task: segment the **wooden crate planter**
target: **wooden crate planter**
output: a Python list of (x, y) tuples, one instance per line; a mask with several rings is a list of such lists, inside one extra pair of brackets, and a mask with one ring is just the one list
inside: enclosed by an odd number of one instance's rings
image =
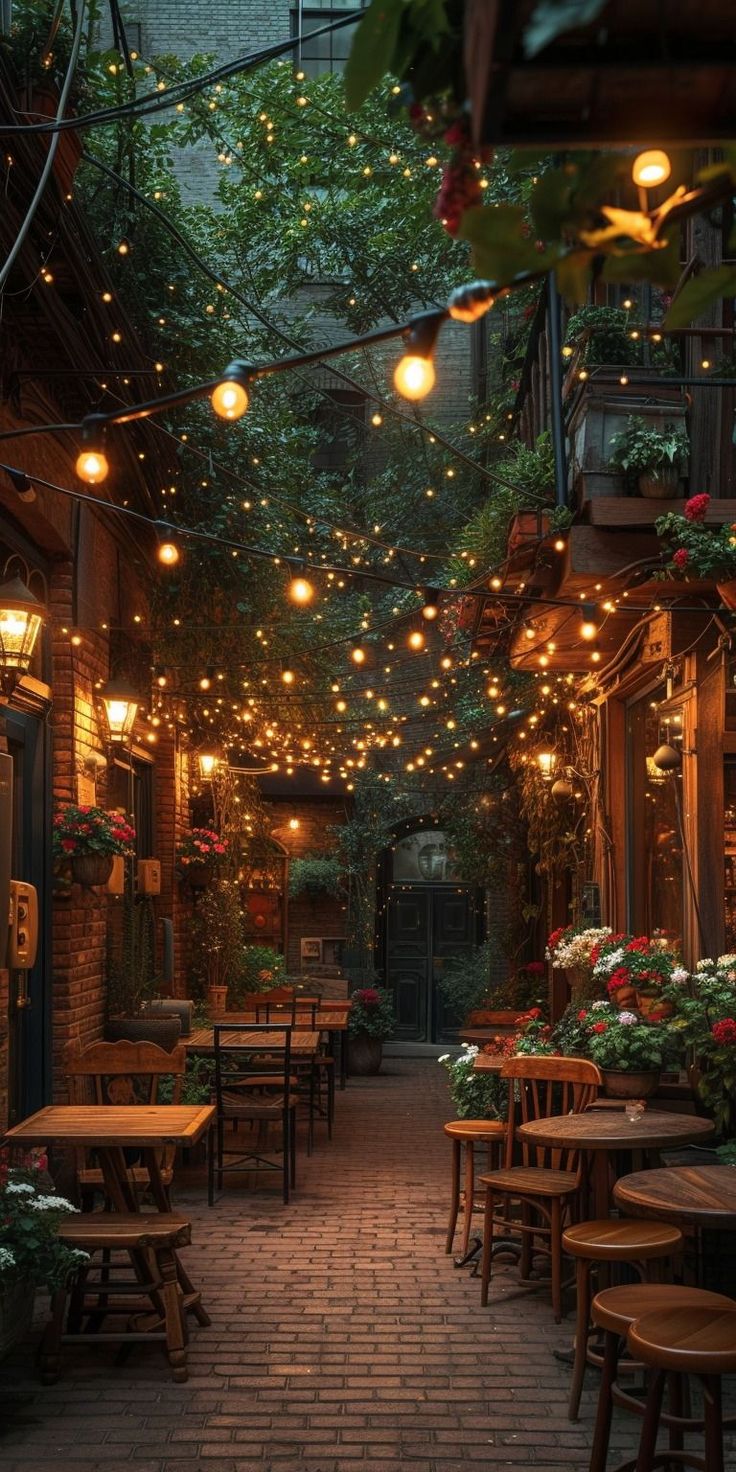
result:
[[(580, 504), (600, 498), (631, 496), (630, 487), (622, 471), (611, 465), (613, 437), (625, 429), (628, 419), (636, 415), (654, 428), (663, 429), (666, 424), (684, 427), (686, 404), (682, 391), (674, 388), (667, 389), (666, 380), (654, 390), (636, 387), (636, 369), (621, 369), (630, 379), (629, 385), (621, 385), (617, 380), (618, 370), (612, 369), (584, 386), (574, 403), (568, 419), (570, 484), (574, 499)], [(677, 497), (676, 488), (670, 495)]]

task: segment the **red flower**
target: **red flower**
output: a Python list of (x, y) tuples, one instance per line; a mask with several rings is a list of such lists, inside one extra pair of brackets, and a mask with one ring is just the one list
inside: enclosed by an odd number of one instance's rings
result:
[(74, 852), (77, 846), (75, 840), (67, 838), (61, 840), (61, 847), (66, 852)]
[(565, 933), (567, 927), (559, 927), (550, 934), (548, 941), (548, 947), (553, 950), (557, 945), (562, 937)]
[(583, 1009), (578, 1012), (577, 1016), (577, 1020), (582, 1021), (586, 1019), (588, 1014), (586, 1010)]
[(637, 952), (646, 953), (649, 948), (649, 939), (645, 936), (641, 936), (633, 939), (627, 944), (625, 948), (627, 952)]
[(729, 1018), (713, 1024), (711, 1029), (711, 1033), (714, 1040), (719, 1046), (728, 1046), (736, 1044), (736, 1020)]
[(689, 554), (686, 548), (680, 548), (674, 552), (672, 560), (674, 565), (680, 570), (684, 570), (689, 560)]
[(691, 522), (700, 522), (704, 520), (708, 509), (711, 497), (706, 493), (701, 493), (690, 498), (686, 503), (684, 509), (684, 516)]
[(628, 969), (622, 966), (617, 968), (612, 974), (607, 984), (607, 988), (610, 993), (631, 985), (631, 977)]
[(544, 963), (540, 961), (532, 961), (527, 964), (525, 968), (524, 968), (529, 975), (540, 975), (544, 974), (546, 969)]
[(605, 1022), (600, 1022), (593, 1024), (592, 1031), (597, 1034), (601, 1034), (605, 1032), (608, 1028), (608, 1024)]

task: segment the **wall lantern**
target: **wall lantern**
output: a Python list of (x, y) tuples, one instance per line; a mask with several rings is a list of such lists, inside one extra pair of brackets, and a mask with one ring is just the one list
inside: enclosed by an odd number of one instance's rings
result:
[(554, 772), (557, 765), (557, 754), (553, 750), (542, 748), (536, 754), (535, 758), (541, 774), (545, 780), (550, 780)]
[(672, 772), (679, 769), (682, 765), (682, 753), (668, 743), (663, 743), (657, 748), (652, 759), (653, 764), (660, 773)]
[(213, 776), (220, 760), (219, 756), (215, 752), (203, 750), (198, 753), (198, 760), (200, 775), (204, 780), (210, 780)]
[(117, 746), (127, 742), (132, 733), (140, 699), (125, 680), (109, 680), (100, 693), (106, 720), (109, 740)]
[(17, 577), (0, 585), (0, 688), (4, 694), (10, 695), (18, 682), (28, 672), (36, 641), (46, 610), (21, 580)]

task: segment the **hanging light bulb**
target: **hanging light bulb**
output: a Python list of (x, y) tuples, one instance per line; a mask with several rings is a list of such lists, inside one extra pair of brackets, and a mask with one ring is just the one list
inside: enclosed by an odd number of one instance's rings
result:
[(441, 311), (431, 311), (420, 314), (412, 320), (406, 342), (406, 352), (399, 361), (394, 372), (394, 386), (403, 397), (413, 401), (420, 400), (428, 394), (434, 386), (436, 378), (433, 360), (433, 355), (438, 334), (446, 314)]
[(284, 684), (288, 686), (293, 684), (295, 680), (295, 673), (289, 668), (284, 668), (281, 673), (281, 679)]
[(231, 422), (237, 420), (246, 412), (249, 402), (249, 396), (247, 388), (247, 376), (243, 369), (243, 365), (234, 361), (227, 367), (222, 381), (216, 385), (211, 395), (211, 403), (216, 415)]
[(597, 637), (598, 631), (598, 627), (595, 621), (595, 609), (593, 605), (585, 604), (583, 607), (583, 617), (579, 627), (579, 633), (581, 638), (587, 641), (592, 641)]
[(159, 545), (157, 553), (158, 559), (164, 566), (175, 566), (180, 560), (180, 552), (178, 547), (173, 542), (164, 542)]
[(199, 681), (199, 689), (205, 692), (210, 691), (214, 677), (214, 667), (208, 666), (204, 674)]
[(436, 590), (428, 587), (424, 592), (424, 601), (422, 609), (422, 615), (425, 620), (430, 621), (434, 621), (437, 617), (439, 613), (439, 596)]
[(640, 153), (634, 160), (632, 167), (632, 176), (634, 184), (645, 189), (654, 187), (665, 182), (671, 175), (671, 162), (666, 152), (658, 149), (651, 149)]
[(287, 593), (289, 598), (293, 603), (303, 606), (309, 604), (314, 597), (315, 589), (312, 583), (301, 574), (292, 578), (288, 586)]
[(425, 645), (425, 636), (421, 630), (415, 629), (409, 633), (407, 641), (409, 647), (416, 652), (421, 651)]
[(102, 483), (106, 478), (109, 472), (109, 464), (104, 451), (100, 448), (83, 448), (78, 455), (75, 466), (78, 477), (90, 485), (96, 485)]
[(357, 665), (363, 665), (366, 659), (366, 652), (358, 640), (353, 646), (351, 650), (351, 660)]

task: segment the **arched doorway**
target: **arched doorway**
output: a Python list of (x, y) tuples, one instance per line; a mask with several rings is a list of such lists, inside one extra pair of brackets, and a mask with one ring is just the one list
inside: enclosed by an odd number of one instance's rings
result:
[(462, 1020), (450, 1015), (438, 985), (446, 961), (468, 955), (482, 939), (485, 907), (483, 891), (458, 879), (456, 861), (446, 836), (433, 820), (413, 820), (396, 831), (393, 842), (383, 855), (380, 878), (379, 912), (383, 921), (379, 938), (385, 964), (387, 986), (394, 994), (397, 1019), (396, 1040), (427, 1042), (453, 1041)]

